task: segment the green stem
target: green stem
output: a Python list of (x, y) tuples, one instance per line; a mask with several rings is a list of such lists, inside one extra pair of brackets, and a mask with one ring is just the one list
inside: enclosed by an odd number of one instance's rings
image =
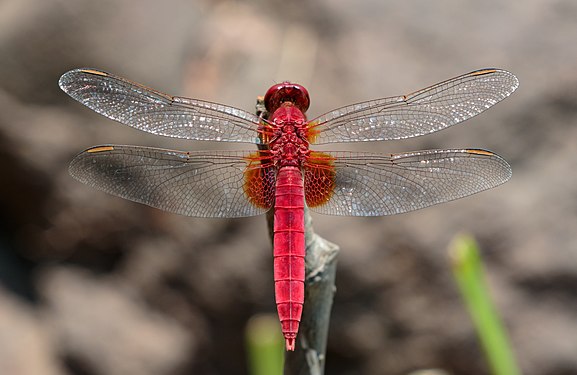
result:
[(477, 244), (473, 237), (466, 235), (460, 235), (455, 238), (450, 246), (449, 251), (452, 263), (453, 273), (463, 298), (476, 329), (477, 333), (486, 355), (492, 371), (493, 375), (520, 375), (505, 329), (502, 324), (495, 307), (491, 300), (485, 277), (482, 261)]

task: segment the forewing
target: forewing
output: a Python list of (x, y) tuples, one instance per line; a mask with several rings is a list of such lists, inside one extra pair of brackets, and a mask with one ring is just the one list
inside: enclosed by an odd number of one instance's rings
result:
[(354, 216), (378, 216), (402, 213), (461, 198), (499, 185), (507, 181), (511, 176), (511, 169), (507, 162), (497, 155), (489, 151), (472, 149), (461, 150), (430, 150), (388, 155), (361, 153), (332, 152), (330, 173), (326, 171), (326, 162), (316, 163), (314, 159), (305, 166), (305, 188), (320, 174), (334, 177), (333, 184), (328, 183), (324, 186), (332, 186), (331, 191), (326, 193), (327, 199), (310, 206), (312, 210), (324, 214)]
[(274, 189), (269, 189), (263, 192), (264, 196), (257, 198), (248, 196), (251, 182), (246, 179), (255, 167), (264, 172), (270, 179), (274, 179), (273, 170), (254, 163), (249, 152), (185, 152), (134, 146), (105, 145), (91, 148), (81, 153), (73, 159), (69, 168), (70, 174), (81, 182), (114, 195), (174, 213), (198, 217), (218, 217), (225, 218), (250, 216), (264, 213), (271, 207), (274, 200)]
[(109, 118), (143, 131), (158, 135), (195, 140), (259, 143), (257, 131), (259, 122), (258, 117), (240, 109), (209, 102), (168, 95), (102, 71), (91, 69), (77, 69), (65, 73), (59, 80), (60, 87), (73, 98), (95, 111)]
[(401, 139), (423, 135), (443, 129), (475, 116), (507, 97), (518, 87), (518, 80), (514, 75), (506, 71), (497, 69), (483, 69), (456, 77), (410, 94), (368, 101), (336, 109), (311, 121), (309, 128), (309, 140), (313, 143), (320, 144), (338, 142), (372, 141)]

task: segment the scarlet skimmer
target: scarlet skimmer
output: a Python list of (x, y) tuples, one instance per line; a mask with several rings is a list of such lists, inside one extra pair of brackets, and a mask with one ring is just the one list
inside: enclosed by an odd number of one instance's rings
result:
[(60, 87), (73, 98), (104, 116), (140, 130), (163, 136), (206, 141), (244, 142), (258, 145), (258, 151), (197, 151), (185, 152), (138, 146), (104, 145), (89, 148), (74, 158), (70, 166), (71, 175), (82, 182), (111, 194), (177, 214), (199, 217), (233, 218), (257, 215), (274, 208), (274, 270), (276, 303), (287, 350), (294, 350), (304, 299), (305, 264), (304, 207), (323, 214), (355, 216), (376, 216), (402, 213), (467, 196), (500, 185), (510, 178), (511, 170), (506, 161), (490, 151), (479, 149), (450, 149), (418, 151), (395, 154), (380, 154), (361, 152), (324, 152), (310, 150), (310, 144), (396, 140), (428, 134), (461, 122), (482, 112), (511, 94), (518, 86), (518, 79), (507, 71), (490, 68), (474, 71), (408, 94), (367, 101), (335, 109), (310, 121), (305, 114), (309, 105), (309, 94), (303, 86), (288, 81), (272, 86), (263, 97), (267, 112), (260, 116), (232, 107), (205, 101), (168, 95), (105, 72), (93, 69), (78, 69), (65, 73), (59, 81)]

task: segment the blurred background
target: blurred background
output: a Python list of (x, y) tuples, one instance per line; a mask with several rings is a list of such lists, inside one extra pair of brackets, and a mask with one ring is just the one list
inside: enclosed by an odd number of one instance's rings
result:
[(406, 93), (478, 68), (499, 67), (515, 73), (522, 84), (516, 93), (487, 112), (454, 128), (409, 141), (339, 145), (338, 149), (396, 152), (427, 148), (477, 147), (493, 150), (512, 163), (513, 179), (503, 186), (468, 198), (408, 214), (379, 218), (313, 217), (317, 233), (341, 246), (326, 366), (326, 374), (403, 374), (420, 368), (439, 367), (453, 374), (486, 375), (488, 369), (451, 275), (446, 248), (456, 232), (470, 232), (480, 241), (496, 303), (503, 316), (524, 374), (560, 375), (577, 373), (577, 147), (577, 3), (571, 0), (508, 2), (337, 0), (298, 1), (141, 1), (3, 0), (0, 9), (0, 374), (13, 375), (247, 374), (243, 334), (248, 319), (256, 313), (274, 313), (271, 246), (264, 217), (229, 220), (187, 218), (166, 213), (99, 192), (73, 180), (66, 171), (71, 157), (89, 146), (106, 143), (131, 144), (188, 150), (232, 148), (229, 144), (185, 142), (148, 135), (110, 121), (85, 108), (58, 90), (59, 75), (75, 67), (96, 67), (169, 93), (224, 103), (252, 111), (256, 98), (275, 82), (290, 80), (306, 85), (312, 97), (309, 117), (358, 101)]

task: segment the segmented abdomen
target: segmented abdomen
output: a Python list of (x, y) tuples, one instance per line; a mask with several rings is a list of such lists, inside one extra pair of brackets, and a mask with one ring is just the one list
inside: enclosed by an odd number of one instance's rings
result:
[(299, 168), (295, 166), (284, 166), (279, 169), (276, 184), (274, 222), (274, 272), (276, 303), (283, 334), (285, 338), (287, 350), (294, 350), (296, 336), (301, 318), (304, 299), (305, 255), (304, 214), (304, 191), (302, 174)]

